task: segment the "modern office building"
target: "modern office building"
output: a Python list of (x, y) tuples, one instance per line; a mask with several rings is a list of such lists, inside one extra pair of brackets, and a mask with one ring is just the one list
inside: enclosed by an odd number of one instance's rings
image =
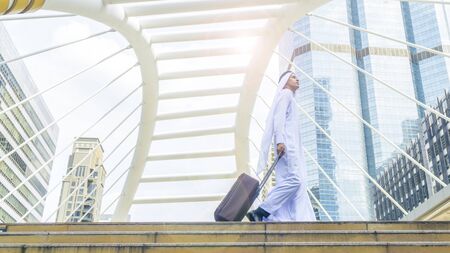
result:
[[(449, 52), (450, 47), (449, 28), (448, 6), (440, 5), (417, 3), (401, 3), (405, 29), (408, 42), (414, 43), (440, 51)], [(442, 96), (444, 89), (449, 89), (450, 85), (449, 80), (449, 71), (450, 63), (448, 58), (442, 56), (433, 54), (423, 50), (410, 47), (409, 49), (411, 62), (410, 60), (413, 79), (415, 86), (417, 99), (427, 104), (432, 105), (436, 105), (436, 98)], [(419, 109), (420, 116), (423, 117), (423, 110)]]
[[(410, 211), (429, 198), (429, 192), (427, 188), (427, 177), (424, 172), (411, 162), (404, 156), (399, 154), (383, 166), (385, 168), (377, 177), (377, 182), (403, 207), (406, 211)], [(397, 220), (403, 217), (403, 213), (380, 191), (374, 188), (374, 208), (376, 212), (376, 216), (378, 220)], [(405, 150), (409, 155), (422, 164), (428, 160), (424, 159), (423, 144), (423, 138), (415, 138)]]
[[(440, 118), (433, 114), (426, 113), (424, 120), (422, 122), (422, 126), (424, 138), (424, 143), (428, 161), (429, 167), (433, 173), (445, 183), (449, 185), (450, 179), (450, 159), (449, 155), (450, 147), (450, 123), (444, 119)], [(436, 109), (447, 116), (450, 116), (450, 94), (445, 90), (445, 96), (437, 101)], [(443, 186), (439, 184), (434, 180), (431, 180), (430, 194), (433, 194), (441, 190)]]
[[(72, 153), (69, 158), (67, 173), (71, 172), (63, 181), (61, 192), (57, 217), (57, 222), (91, 222), (99, 220), (103, 192), (106, 173), (103, 163), (103, 149), (98, 138), (88, 138), (80, 137), (75, 140)], [(71, 170), (75, 167), (77, 169)]]
[[(410, 211), (416, 208), (430, 197), (442, 189), (444, 187), (432, 179), (410, 161), (400, 154), (393, 157), (377, 177), (377, 181), (394, 197), (405, 210)], [(407, 146), (405, 150), (409, 155), (429, 169), (447, 185), (450, 181), (450, 159), (448, 153), (450, 146), (450, 124), (444, 119), (438, 118), (433, 114), (427, 113), (421, 123), (422, 129), (422, 133)], [(378, 220), (397, 220), (403, 217), (403, 213), (398, 209), (379, 191), (375, 190), (375, 197), (374, 206)], [(443, 98), (436, 101), (437, 106), (435, 109), (450, 117), (450, 94), (446, 92)]]
[[(443, 93), (443, 89), (449, 87), (448, 74), (448, 60), (441, 56), (437, 56), (401, 44), (311, 16), (307, 16), (296, 22), (293, 28), (329, 49), (341, 57), (353, 63), (410, 96), (434, 106), (437, 97)], [(291, 32), (284, 36), (279, 45), (279, 51), (288, 57), (299, 67), (354, 111), (375, 127), (398, 146), (404, 147), (419, 133), (418, 119), (423, 117), (423, 111), (410, 101), (370, 77), (346, 64), (311, 42)], [(313, 13), (374, 31), (381, 32), (385, 35), (440, 50), (448, 51), (449, 39), (449, 27), (446, 7), (440, 5), (377, 0), (334, 0)], [(394, 147), (364, 125), (320, 89), (308, 78), (296, 71), (301, 80), (300, 89), (296, 96), (297, 101), (342, 147), (359, 164), (374, 178), (396, 151)], [(303, 116), (300, 129), (304, 147), (312, 153), (327, 173), (334, 179), (355, 205), (366, 218), (374, 218), (371, 196), (370, 184), (355, 164), (317, 128)], [(355, 213), (324, 177), (320, 174), (311, 161), (308, 161), (310, 187), (317, 187), (316, 195), (335, 220), (353, 220), (358, 218)], [(280, 58), (280, 73), (291, 67), (287, 62)]]
[[(21, 183), (26, 182), (4, 201), (0, 201), (0, 222), (8, 223), (21, 221), (32, 222), (37, 222), (41, 220), (43, 214), (44, 206), (52, 168), (52, 162), (46, 163), (54, 156), (58, 135), (58, 128), (55, 123), (48, 129), (38, 134), (44, 128), (55, 121), (41, 97), (36, 98), (4, 113), (0, 113), (0, 152), (2, 158), (0, 164), (0, 198), (11, 192)], [(34, 94), (38, 91), (23, 62), (16, 61), (6, 64), (0, 64), (0, 108), (3, 110)], [(19, 56), (4, 26), (0, 23), (0, 61), (15, 58)], [(36, 170), (40, 171), (26, 181)], [(28, 142), (28, 139), (37, 134), (39, 135)], [(17, 150), (7, 157), (3, 158), (6, 154), (10, 154), (13, 150)], [(28, 144), (22, 145), (25, 141)]]
[[(408, 50), (405, 45), (357, 31), (352, 31), (356, 50), (355, 59), (358, 66), (387, 82), (408, 95), (414, 97), (415, 95)], [(362, 116), (395, 143), (399, 146), (404, 140), (405, 122), (410, 122), (417, 119), (418, 115), (414, 104), (368, 76), (360, 72), (358, 79), (361, 94)], [(381, 31), (392, 38), (405, 38), (406, 34), (403, 24), (403, 17), (400, 2), (372, 1), (354, 1), (349, 1), (349, 12), (351, 23), (357, 26), (361, 26), (373, 31)], [(390, 157), (394, 148), (365, 126), (365, 143), (369, 173), (375, 176), (379, 167)], [(387, 17), (378, 23), (380, 15)], [(375, 7), (379, 12), (373, 12)]]

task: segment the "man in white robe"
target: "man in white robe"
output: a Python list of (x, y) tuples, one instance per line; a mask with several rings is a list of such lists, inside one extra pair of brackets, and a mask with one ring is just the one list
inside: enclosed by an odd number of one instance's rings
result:
[(267, 119), (265, 132), (262, 139), (261, 152), (258, 167), (258, 174), (266, 167), (270, 145), (273, 140), (274, 146), (274, 152), (278, 155), (283, 154), (276, 166), (276, 184), (269, 194), (266, 199), (257, 209), (252, 211), (247, 214), (247, 218), (251, 221), (316, 221), (315, 216), (307, 191), (306, 176), (307, 178), (306, 165), (300, 137), (298, 111), (295, 104), (294, 95), (299, 86), (299, 81), (293, 72), (287, 71), (281, 75), (272, 107)]

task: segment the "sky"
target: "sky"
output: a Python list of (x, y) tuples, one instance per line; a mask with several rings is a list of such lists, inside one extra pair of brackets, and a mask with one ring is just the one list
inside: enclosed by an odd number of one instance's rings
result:
[[(63, 151), (54, 161), (49, 190), (56, 188), (48, 197), (45, 205), (44, 220), (54, 221), (54, 212), (58, 206), (60, 191), (59, 183), (66, 173), (68, 158), (72, 148), (63, 149), (115, 104), (141, 84), (140, 69), (134, 68), (102, 93), (98, 97), (58, 123), (59, 135), (56, 154)], [(119, 33), (109, 33), (86, 41), (30, 57), (24, 61), (38, 89), (42, 90), (72, 75), (105, 57), (127, 46), (127, 42)], [(20, 55), (28, 53), (107, 30), (106, 26), (82, 17), (64, 17), (64, 18), (11, 21), (3, 22)], [(55, 119), (59, 118), (98, 89), (135, 63), (136, 59), (133, 50), (128, 50), (42, 96)], [(84, 136), (101, 138), (105, 152), (105, 157), (109, 156), (104, 162), (108, 175), (105, 186), (106, 190), (130, 165), (132, 153), (112, 172), (113, 168), (137, 142), (137, 130), (110, 156), (111, 151), (139, 122), (140, 109), (105, 141), (104, 138), (123, 118), (142, 102), (142, 93), (138, 91)], [(210, 221), (217, 202), (207, 202), (200, 205), (195, 203), (134, 206), (131, 211), (131, 221), (178, 221), (187, 219), (178, 215), (180, 209), (192, 214), (187, 220)], [(157, 183), (141, 185), (135, 197), (150, 197), (178, 195), (182, 193), (197, 194), (206, 192), (209, 194), (226, 192), (234, 181), (229, 179), (199, 182), (189, 181), (181, 183)], [(201, 162), (195, 160), (173, 161), (162, 161), (147, 163), (144, 175), (154, 175), (211, 172), (211, 163), (215, 164), (215, 171), (227, 171), (235, 169), (234, 158), (221, 158), (205, 159)], [(233, 143), (221, 136), (208, 138), (200, 137), (183, 142), (176, 140), (153, 142), (150, 153), (188, 152), (193, 147), (203, 146), (207, 149), (218, 149), (232, 147)], [(176, 105), (170, 101), (161, 102), (157, 113), (177, 111), (184, 108), (199, 109), (212, 104), (231, 105), (238, 103), (238, 95), (227, 95), (208, 98), (194, 98), (178, 100)], [(246, 63), (250, 58), (247, 54), (242, 56), (227, 56), (216, 59), (198, 59), (195, 64), (185, 61), (165, 61), (158, 64), (160, 72), (167, 72), (205, 66), (212, 60), (225, 65), (236, 61)], [(187, 119), (182, 120), (158, 122), (155, 127), (155, 132), (167, 132), (199, 128), (198, 123), (194, 124)], [(182, 87), (175, 81), (160, 81), (160, 92), (165, 92), (206, 88), (194, 79), (189, 84)], [(125, 176), (103, 199), (102, 212), (119, 195), (124, 183)], [(201, 126), (215, 127), (213, 125), (234, 124), (234, 117), (220, 116), (216, 118), (205, 118)], [(258, 100), (255, 107), (254, 115), (263, 123), (267, 110), (266, 106)], [(269, 81), (264, 80), (260, 93), (270, 101), (274, 88)], [(156, 50), (163, 52), (179, 49), (179, 45), (169, 43), (165, 45), (155, 45)], [(244, 51), (251, 50), (252, 40), (226, 41), (226, 43), (238, 43)], [(262, 133), (253, 121), (251, 127), (251, 136), (257, 144)], [(268, 70), (273, 77), (278, 75), (277, 61), (273, 59)], [(224, 83), (217, 82), (213, 77), (208, 83), (209, 87), (223, 87)], [(257, 158), (257, 151), (251, 146), (251, 159), (255, 166)], [(230, 76), (228, 82), (239, 83), (243, 76)], [(189, 47), (195, 48), (203, 45), (193, 42)], [(54, 13), (46, 11), (38, 11), (36, 15)], [(105, 213), (113, 213), (114, 206)], [(186, 171), (185, 167), (190, 167), (191, 171)]]

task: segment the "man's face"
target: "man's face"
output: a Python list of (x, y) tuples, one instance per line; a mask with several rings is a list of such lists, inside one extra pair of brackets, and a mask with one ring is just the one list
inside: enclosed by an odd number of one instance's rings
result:
[(285, 87), (290, 89), (294, 91), (298, 89), (299, 87), (299, 81), (295, 74), (292, 74), (288, 80), (286, 85)]

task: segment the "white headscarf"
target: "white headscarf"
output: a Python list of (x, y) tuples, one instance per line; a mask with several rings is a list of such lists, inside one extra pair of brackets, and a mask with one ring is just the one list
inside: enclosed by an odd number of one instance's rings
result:
[(267, 164), (269, 150), (273, 139), (273, 135), (274, 129), (273, 130), (274, 121), (273, 123), (274, 111), (275, 107), (278, 102), (280, 98), (280, 94), (289, 79), (295, 72), (289, 71), (285, 71), (280, 77), (275, 97), (274, 97), (271, 109), (269, 113), (266, 121), (265, 130), (262, 138), (260, 154), (257, 169), (258, 176), (265, 168)]

